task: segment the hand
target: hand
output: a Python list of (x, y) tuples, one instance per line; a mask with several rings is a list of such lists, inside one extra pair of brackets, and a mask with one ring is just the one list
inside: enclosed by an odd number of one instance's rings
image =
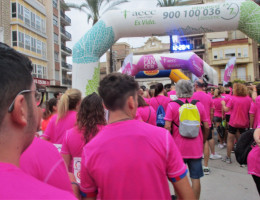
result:
[(225, 101), (222, 100), (221, 102), (222, 106), (225, 106)]

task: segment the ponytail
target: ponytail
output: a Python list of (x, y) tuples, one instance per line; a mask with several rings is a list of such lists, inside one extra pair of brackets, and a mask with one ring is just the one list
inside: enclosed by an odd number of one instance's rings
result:
[(156, 84), (155, 88), (155, 92), (154, 96), (157, 97), (163, 90), (163, 84), (161, 83), (157, 83), (159, 84)]
[(59, 120), (64, 117), (65, 117), (68, 111), (76, 109), (76, 108), (78, 104), (81, 100), (81, 92), (77, 89), (68, 89), (61, 97), (61, 98), (58, 105), (58, 116), (57, 120)]

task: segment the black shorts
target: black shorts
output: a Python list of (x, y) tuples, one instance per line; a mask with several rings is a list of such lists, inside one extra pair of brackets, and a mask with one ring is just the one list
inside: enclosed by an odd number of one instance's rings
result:
[(214, 116), (213, 120), (215, 121), (213, 122), (222, 122), (222, 117), (218, 117)]
[(230, 120), (230, 115), (226, 115), (226, 122), (228, 123)]
[(247, 130), (247, 128), (238, 128), (232, 127), (230, 124), (229, 127), (228, 132), (232, 134), (236, 134), (237, 130), (238, 130), (240, 134), (241, 134)]

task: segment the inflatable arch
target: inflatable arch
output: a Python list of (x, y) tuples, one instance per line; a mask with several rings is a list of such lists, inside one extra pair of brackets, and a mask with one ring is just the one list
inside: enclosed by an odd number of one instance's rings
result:
[(138, 73), (135, 77), (136, 78), (151, 78), (164, 77), (168, 77), (173, 81), (176, 83), (177, 82), (181, 79), (190, 80), (188, 77), (179, 70), (177, 69), (173, 69), (175, 70), (160, 70), (146, 71), (142, 71)]
[(73, 48), (73, 54), (72, 87), (77, 88), (85, 95), (96, 91), (99, 83), (99, 76), (100, 72), (99, 65), (99, 59), (120, 37), (139, 37), (157, 35), (183, 35), (222, 31), (239, 30), (243, 32), (256, 41), (260, 42), (260, 8), (257, 4), (250, 0), (232, 0), (223, 3), (207, 4), (175, 7), (153, 8), (145, 8), (141, 10), (117, 10), (108, 12), (77, 42)]
[[(122, 69), (122, 73), (128, 74), (134, 76), (135, 76), (141, 71), (167, 70), (174, 69), (182, 69), (187, 70), (194, 74), (196, 77), (201, 77), (206, 74), (209, 79), (209, 84), (214, 85), (218, 85), (218, 76), (217, 72), (193, 52), (184, 52), (182, 53), (163, 54), (145, 55), (137, 55), (133, 56), (132, 54), (128, 55), (125, 60)], [(181, 77), (182, 72), (178, 71), (175, 71), (179, 78), (173, 75), (177, 82)]]

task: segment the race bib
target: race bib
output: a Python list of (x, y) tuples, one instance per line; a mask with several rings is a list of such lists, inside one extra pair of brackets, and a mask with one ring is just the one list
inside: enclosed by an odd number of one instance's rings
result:
[(80, 183), (80, 177), (81, 163), (81, 157), (74, 157), (73, 159), (73, 163), (74, 175), (76, 179), (77, 182)]
[(178, 99), (176, 95), (170, 95), (170, 99), (173, 100), (173, 101)]
[(54, 144), (54, 145), (58, 150), (60, 153), (62, 146), (62, 144)]

